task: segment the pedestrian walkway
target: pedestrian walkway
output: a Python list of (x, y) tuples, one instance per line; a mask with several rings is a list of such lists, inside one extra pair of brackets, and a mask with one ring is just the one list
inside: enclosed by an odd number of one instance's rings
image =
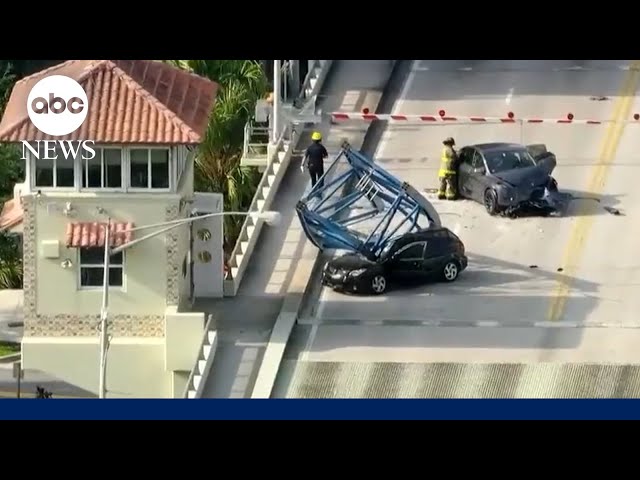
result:
[[(198, 301), (195, 306), (196, 311), (204, 311), (214, 314), (219, 337), (215, 360), (205, 385), (203, 398), (238, 398), (249, 397), (274, 323), (282, 307), (285, 297), (293, 292), (301, 296), (306, 287), (318, 253), (317, 248), (307, 241), (295, 212), (296, 203), (310, 187), (309, 175), (300, 171), (301, 159), (299, 153), (292, 158), (271, 208), (282, 214), (280, 225), (263, 228), (238, 293), (235, 297), (212, 301)], [(359, 61), (335, 61), (319, 100), (322, 111), (361, 111), (364, 107), (374, 111), (390, 75), (393, 65), (388, 61), (363, 60)], [(322, 133), (331, 160), (337, 155), (344, 140), (351, 142), (358, 149), (369, 125), (365, 123), (354, 125), (332, 125), (327, 122), (317, 127)], [(297, 148), (304, 148), (309, 141), (308, 131)]]

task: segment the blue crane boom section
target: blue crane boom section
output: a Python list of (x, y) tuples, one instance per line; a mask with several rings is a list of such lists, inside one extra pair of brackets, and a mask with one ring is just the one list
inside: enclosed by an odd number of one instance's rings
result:
[[(352, 150), (348, 144), (344, 143), (339, 153), (316, 185), (296, 204), (296, 211), (305, 234), (310, 241), (321, 250), (330, 249), (343, 249), (361, 254), (370, 259), (376, 261), (389, 241), (400, 235), (428, 228), (441, 226), (439, 215), (431, 203), (411, 185), (396, 178), (359, 151)], [(348, 215), (350, 208), (363, 200), (368, 206), (364, 212), (354, 215)], [(373, 229), (368, 231), (359, 231), (358, 226), (364, 226), (366, 221), (369, 226), (374, 223)], [(345, 169), (329, 180), (331, 174), (339, 169), (338, 165), (344, 165)]]

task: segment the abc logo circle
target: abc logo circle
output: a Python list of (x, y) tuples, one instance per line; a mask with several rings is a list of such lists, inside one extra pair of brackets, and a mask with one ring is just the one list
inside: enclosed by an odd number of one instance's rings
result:
[(27, 100), (27, 109), (29, 117), (34, 126), (44, 133), (53, 136), (62, 136), (70, 134), (79, 128), (86, 119), (88, 111), (88, 101), (86, 93), (80, 84), (73, 79), (62, 75), (54, 75), (41, 79), (31, 90)]

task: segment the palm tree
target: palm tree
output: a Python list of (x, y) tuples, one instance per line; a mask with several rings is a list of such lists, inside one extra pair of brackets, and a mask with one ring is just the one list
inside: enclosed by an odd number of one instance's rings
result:
[(18, 241), (13, 237), (4, 232), (0, 232), (0, 289), (17, 289), (22, 288), (23, 263)]
[[(260, 174), (255, 167), (244, 167), (240, 165), (244, 136), (244, 127), (253, 114), (257, 100), (264, 97), (268, 89), (268, 80), (258, 60), (166, 60), (166, 62), (217, 82), (220, 87), (215, 107), (204, 139), (199, 149), (195, 162), (195, 186), (198, 191), (218, 192), (224, 194), (224, 208), (228, 211), (243, 211), (249, 208), (260, 179)], [(225, 250), (228, 254), (234, 247), (245, 217), (225, 216)]]
[(2, 202), (7, 198), (13, 197), (13, 189), (15, 184), (24, 180), (24, 162), (21, 161), (19, 149), (13, 145), (4, 145), (0, 144), (0, 210), (2, 207)]
[(0, 61), (0, 117), (2, 116), (5, 107), (9, 99), (16, 77), (13, 72), (12, 65), (6, 61)]
[[(13, 289), (22, 288), (22, 257), (18, 242), (5, 232), (0, 231), (0, 289)], [(24, 177), (24, 168), (19, 155), (19, 151), (14, 145), (0, 145), (0, 211), (2, 208), (4, 200), (12, 195), (13, 185)], [(0, 61), (0, 118), (3, 113), (16, 79), (11, 62), (7, 61)]]

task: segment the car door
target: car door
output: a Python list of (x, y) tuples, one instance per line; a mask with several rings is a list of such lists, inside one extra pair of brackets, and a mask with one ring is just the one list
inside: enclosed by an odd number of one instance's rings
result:
[(458, 190), (461, 196), (467, 198), (471, 198), (471, 192), (469, 180), (472, 170), (472, 163), (474, 148), (466, 147), (460, 151), (459, 155), (458, 178)]
[(400, 248), (393, 256), (391, 268), (391, 274), (395, 280), (403, 282), (417, 280), (424, 275), (424, 271), (423, 264), (426, 241), (416, 241), (408, 244)]
[(446, 231), (442, 230), (442, 231), (433, 232), (426, 241), (426, 246), (422, 264), (423, 276), (431, 278), (440, 274), (444, 266), (451, 256), (451, 240)]
[(470, 164), (470, 171), (468, 183), (470, 192), (470, 198), (481, 203), (484, 197), (484, 193), (486, 189), (486, 169), (484, 159), (482, 155), (479, 151), (474, 149)]

